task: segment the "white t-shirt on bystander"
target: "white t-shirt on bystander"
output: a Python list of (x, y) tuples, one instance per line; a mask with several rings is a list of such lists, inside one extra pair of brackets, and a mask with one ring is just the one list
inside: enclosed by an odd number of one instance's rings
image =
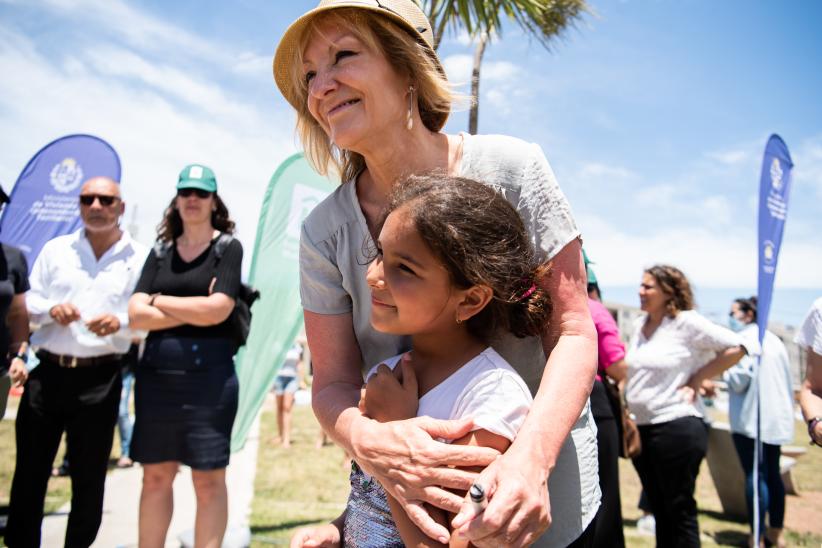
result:
[(801, 327), (795, 337), (795, 342), (803, 347), (812, 349), (817, 354), (822, 355), (822, 296), (814, 302), (806, 316)]

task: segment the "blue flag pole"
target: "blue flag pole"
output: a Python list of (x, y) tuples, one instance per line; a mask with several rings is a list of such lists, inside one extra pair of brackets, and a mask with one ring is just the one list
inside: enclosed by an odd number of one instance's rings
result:
[[(775, 134), (770, 136), (765, 148), (760, 179), (758, 223), (758, 304), (757, 308), (758, 336), (761, 347), (767, 328), (776, 270), (786, 218), (793, 164), (787, 146), (779, 136)], [(759, 518), (760, 497), (759, 490), (759, 468), (761, 453), (759, 373), (761, 366), (761, 353), (758, 359), (755, 377), (757, 423), (754, 456), (754, 503), (753, 514), (755, 543), (759, 543), (761, 524)]]

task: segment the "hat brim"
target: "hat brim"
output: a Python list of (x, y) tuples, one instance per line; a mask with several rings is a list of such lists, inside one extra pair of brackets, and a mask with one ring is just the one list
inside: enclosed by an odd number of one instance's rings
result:
[(191, 179), (179, 181), (176, 186), (177, 189), (188, 189), (186, 188), (198, 189), (210, 192), (216, 192), (217, 190), (216, 184), (207, 181)]
[[(442, 75), (446, 74), (437, 54), (434, 50), (432, 45), (422, 38), (417, 30), (405, 19), (392, 11), (377, 6), (364, 4), (355, 0), (349, 3), (340, 2), (336, 4), (317, 7), (307, 12), (297, 19), (287, 28), (278, 45), (273, 60), (273, 72), (276, 85), (286, 100), (299, 112), (302, 106), (297, 94), (294, 89), (294, 83), (291, 77), (291, 64), (297, 52), (299, 39), (305, 29), (315, 17), (322, 13), (342, 8), (355, 8), (375, 12), (395, 23), (426, 46), (439, 71)], [(449, 113), (443, 113), (442, 120), (438, 125), (437, 131), (442, 128), (447, 120)]]

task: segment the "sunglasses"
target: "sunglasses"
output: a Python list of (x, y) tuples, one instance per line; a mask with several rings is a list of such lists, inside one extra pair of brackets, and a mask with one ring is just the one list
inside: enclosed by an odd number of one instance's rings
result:
[(209, 198), (213, 194), (210, 192), (205, 190), (192, 188), (177, 189), (177, 195), (180, 197), (187, 198), (194, 195), (201, 199), (205, 199)]
[(86, 195), (80, 195), (79, 198), (80, 203), (85, 206), (92, 206), (95, 200), (99, 200), (100, 205), (104, 207), (108, 207), (112, 205), (121, 199), (115, 196), (94, 194), (88, 194)]

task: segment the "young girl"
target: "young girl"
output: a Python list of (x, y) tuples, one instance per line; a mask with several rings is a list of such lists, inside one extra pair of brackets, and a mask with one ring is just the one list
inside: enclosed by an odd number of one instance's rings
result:
[[(398, 185), (377, 229), (376, 256), (368, 269), (367, 279), (372, 295), (371, 323), (376, 330), (389, 334), (410, 335), (413, 351), (384, 360), (368, 372), (359, 409), (366, 415), (381, 422), (425, 416), (441, 419), (472, 418), (476, 430), (453, 443), (487, 446), (505, 452), (528, 413), (532, 397), (520, 375), (489, 345), (493, 335), (503, 329), (519, 337), (541, 334), (551, 309), (547, 294), (533, 282), (543, 275), (516, 209), (492, 188), (471, 180), (433, 175), (413, 177)], [(332, 524), (299, 530), (292, 539), (291, 546), (334, 546), (379, 547), (439, 545), (416, 528), (401, 507), (354, 462), (351, 475), (351, 491), (345, 512)], [(444, 524), (451, 520), (440, 511), (429, 507), (432, 517)]]

